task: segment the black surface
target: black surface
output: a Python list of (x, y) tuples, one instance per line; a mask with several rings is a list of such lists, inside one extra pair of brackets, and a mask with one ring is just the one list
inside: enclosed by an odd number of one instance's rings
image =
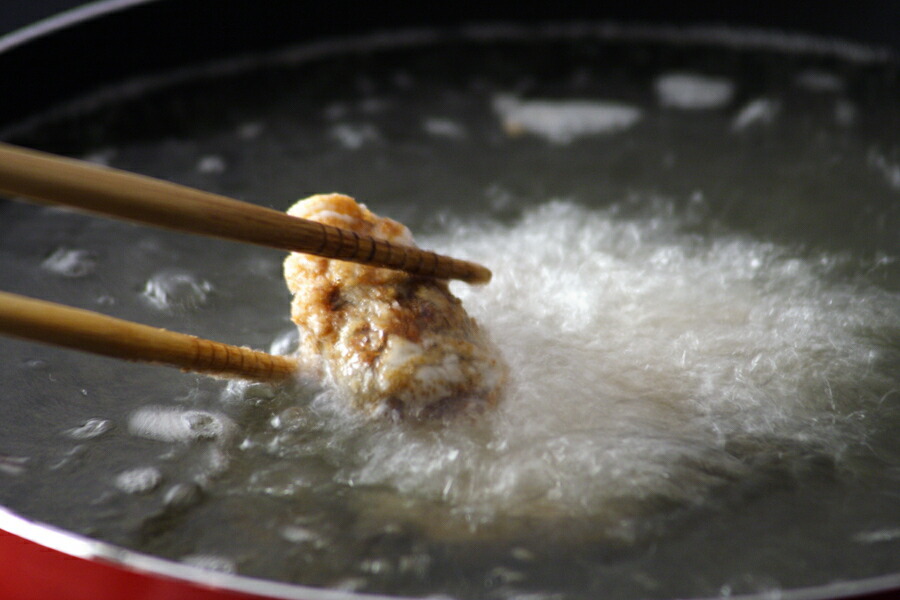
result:
[[(727, 25), (804, 32), (824, 36), (834, 36), (900, 48), (900, 2), (861, 2), (827, 5), (817, 2), (702, 3), (689, 1), (670, 3), (613, 0), (575, 7), (553, 2), (495, 2), (473, 5), (458, 3), (413, 3), (388, 0), (380, 2), (333, 1), (324, 3), (295, 0), (158, 0), (119, 10), (42, 36), (0, 54), (0, 78), (5, 92), (0, 96), (0, 129), (59, 101), (124, 77), (147, 73), (243, 51), (265, 50), (306, 40), (378, 30), (429, 26), (450, 27), (473, 23), (554, 21), (596, 19), (630, 22)], [(82, 3), (67, 0), (36, 0), (28, 2), (0, 3), (0, 32), (8, 31)]]
[(0, 34), (4, 34), (31, 24), (39, 20), (48, 18), (75, 7), (83, 5), (84, 1), (70, 0), (31, 0), (27, 1), (14, 0), (0, 3)]

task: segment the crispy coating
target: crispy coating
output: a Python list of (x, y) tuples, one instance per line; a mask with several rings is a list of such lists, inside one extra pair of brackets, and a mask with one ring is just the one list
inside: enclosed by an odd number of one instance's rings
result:
[[(498, 352), (479, 325), (466, 314), (459, 299), (451, 294), (445, 281), (417, 277), (402, 272), (293, 252), (285, 261), (284, 270), (287, 286), (293, 294), (291, 317), (300, 329), (299, 354), (312, 365), (355, 407), (375, 415), (386, 413), (404, 417), (425, 418), (496, 404), (508, 372)], [(374, 214), (347, 196), (331, 194), (314, 196), (296, 203), (287, 213), (400, 244), (415, 245), (409, 229), (397, 222)]]

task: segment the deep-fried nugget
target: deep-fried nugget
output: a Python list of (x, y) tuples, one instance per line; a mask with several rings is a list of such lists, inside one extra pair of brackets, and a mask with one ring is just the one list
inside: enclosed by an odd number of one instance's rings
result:
[[(508, 371), (498, 352), (479, 325), (465, 312), (459, 299), (451, 294), (445, 281), (413, 276), (402, 272), (293, 252), (285, 261), (285, 279), (293, 295), (292, 318), (300, 328), (300, 356), (320, 370), (323, 376), (354, 406), (374, 414), (388, 413), (409, 417), (429, 417), (497, 403)], [(399, 244), (414, 245), (410, 231), (399, 222), (378, 217), (346, 195), (315, 195), (294, 205), (287, 213)]]

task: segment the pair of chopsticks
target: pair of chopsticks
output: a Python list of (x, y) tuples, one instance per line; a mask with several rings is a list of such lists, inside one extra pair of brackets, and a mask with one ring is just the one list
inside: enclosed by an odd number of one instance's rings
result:
[[(444, 256), (413, 247), (401, 246), (252, 204), (157, 179), (0, 143), (0, 193), (47, 203), (63, 205), (77, 210), (176, 230), (404, 271), (420, 276), (483, 283), (489, 281), (492, 273), (481, 265)], [(201, 373), (264, 380), (286, 377), (295, 371), (296, 363), (291, 359), (121, 320), (88, 311), (0, 292), (0, 333), (129, 360), (166, 364)]]

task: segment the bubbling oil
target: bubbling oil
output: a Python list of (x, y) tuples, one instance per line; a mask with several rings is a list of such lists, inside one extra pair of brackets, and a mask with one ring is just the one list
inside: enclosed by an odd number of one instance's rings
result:
[(866, 441), (857, 419), (891, 393), (893, 383), (875, 332), (900, 328), (900, 296), (868, 286), (828, 281), (843, 259), (833, 256), (801, 257), (780, 246), (728, 234), (701, 236), (684, 233), (686, 219), (670, 203), (658, 198), (648, 215), (623, 217), (623, 205), (595, 211), (562, 199), (531, 209), (516, 224), (451, 225), (446, 233), (425, 240), (429, 246), (491, 265), (496, 275), (489, 286), (455, 288), (470, 313), (484, 325), (501, 348), (514, 376), (497, 411), (436, 426), (371, 422), (349, 412), (325, 389), (307, 407), (289, 407), (257, 442), (279, 456), (315, 455), (338, 467), (328, 476), (350, 487), (385, 488), (403, 498), (439, 504), (462, 521), (433, 527), (435, 535), (456, 537), (512, 515), (535, 519), (594, 518), (610, 527), (604, 534), (633, 538), (634, 520), (646, 515), (640, 505), (703, 505), (711, 490), (757, 475), (761, 465), (780, 464), (790, 470), (812, 458), (838, 464), (847, 445)]
[[(22, 514), (109, 542), (207, 569), (349, 591), (468, 598), (662, 598), (763, 592), (896, 573), (898, 549), (900, 299), (897, 254), (897, 67), (865, 52), (825, 53), (718, 32), (708, 41), (602, 27), (526, 34), (481, 31), (469, 38), (400, 37), (396, 46), (313, 48), (187, 71), (99, 94), (23, 126), (19, 143), (67, 153), (282, 209), (311, 193), (341, 191), (410, 226), (423, 247), (484, 263), (495, 273), (487, 287), (452, 286), (504, 355), (513, 376), (497, 409), (467, 418), (430, 423), (393, 422), (357, 415), (318, 382), (301, 377), (290, 385), (231, 383), (2, 339), (5, 418), (0, 442), (0, 500)], [(201, 336), (289, 355), (298, 346), (277, 252), (10, 203), (0, 205), (0, 281), (4, 288)]]

